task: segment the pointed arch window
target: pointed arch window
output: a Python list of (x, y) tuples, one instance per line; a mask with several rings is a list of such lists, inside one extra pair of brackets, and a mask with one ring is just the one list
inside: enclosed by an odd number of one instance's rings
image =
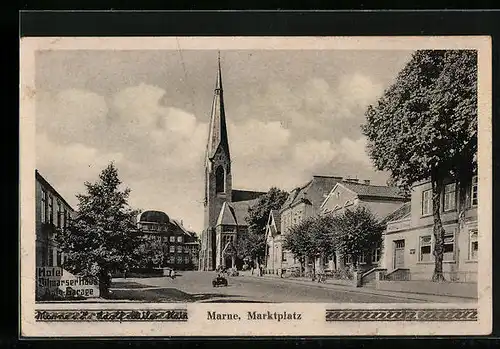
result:
[(220, 193), (225, 192), (225, 172), (223, 167), (222, 166), (218, 166), (220, 167), (217, 167), (215, 175), (216, 177), (216, 193)]

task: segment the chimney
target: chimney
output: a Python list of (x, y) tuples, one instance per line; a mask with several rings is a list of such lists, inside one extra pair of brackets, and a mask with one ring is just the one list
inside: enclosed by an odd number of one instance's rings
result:
[(370, 185), (370, 180), (364, 180), (364, 184), (369, 185)]

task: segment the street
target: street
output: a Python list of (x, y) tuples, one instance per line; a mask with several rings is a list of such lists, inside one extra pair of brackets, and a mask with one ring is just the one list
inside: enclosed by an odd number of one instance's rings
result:
[(228, 277), (228, 287), (212, 287), (212, 279), (216, 276), (216, 272), (180, 271), (174, 280), (168, 277), (140, 278), (114, 279), (111, 288), (113, 300), (133, 300), (147, 302), (260, 302), (271, 303), (294, 302), (329, 303), (385, 303), (408, 302), (420, 302), (419, 300), (387, 295), (368, 294), (357, 292), (355, 288), (351, 290), (343, 288), (331, 289), (313, 284), (309, 285), (298, 284), (284, 280), (252, 277), (246, 276)]

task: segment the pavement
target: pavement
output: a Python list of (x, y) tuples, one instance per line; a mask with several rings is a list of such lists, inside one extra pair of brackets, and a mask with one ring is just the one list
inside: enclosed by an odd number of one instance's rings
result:
[(443, 296), (427, 295), (362, 288), (358, 288), (351, 286), (331, 284), (320, 284), (305, 280), (285, 279), (268, 276), (263, 277), (247, 275), (228, 277), (228, 287), (213, 287), (211, 281), (216, 276), (216, 272), (183, 271), (174, 279), (167, 277), (113, 279), (112, 288), (112, 301), (169, 302), (250, 302), (283, 303), (287, 302), (316, 303), (411, 303), (434, 302), (438, 303), (459, 302), (473, 302), (475, 299)]

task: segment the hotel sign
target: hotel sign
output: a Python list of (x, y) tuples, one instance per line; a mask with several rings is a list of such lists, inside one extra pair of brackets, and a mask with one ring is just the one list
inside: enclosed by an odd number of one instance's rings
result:
[(77, 276), (60, 267), (37, 267), (36, 273), (37, 289), (37, 296), (42, 298), (57, 299), (93, 298), (99, 297), (99, 283), (97, 279), (93, 278)]

